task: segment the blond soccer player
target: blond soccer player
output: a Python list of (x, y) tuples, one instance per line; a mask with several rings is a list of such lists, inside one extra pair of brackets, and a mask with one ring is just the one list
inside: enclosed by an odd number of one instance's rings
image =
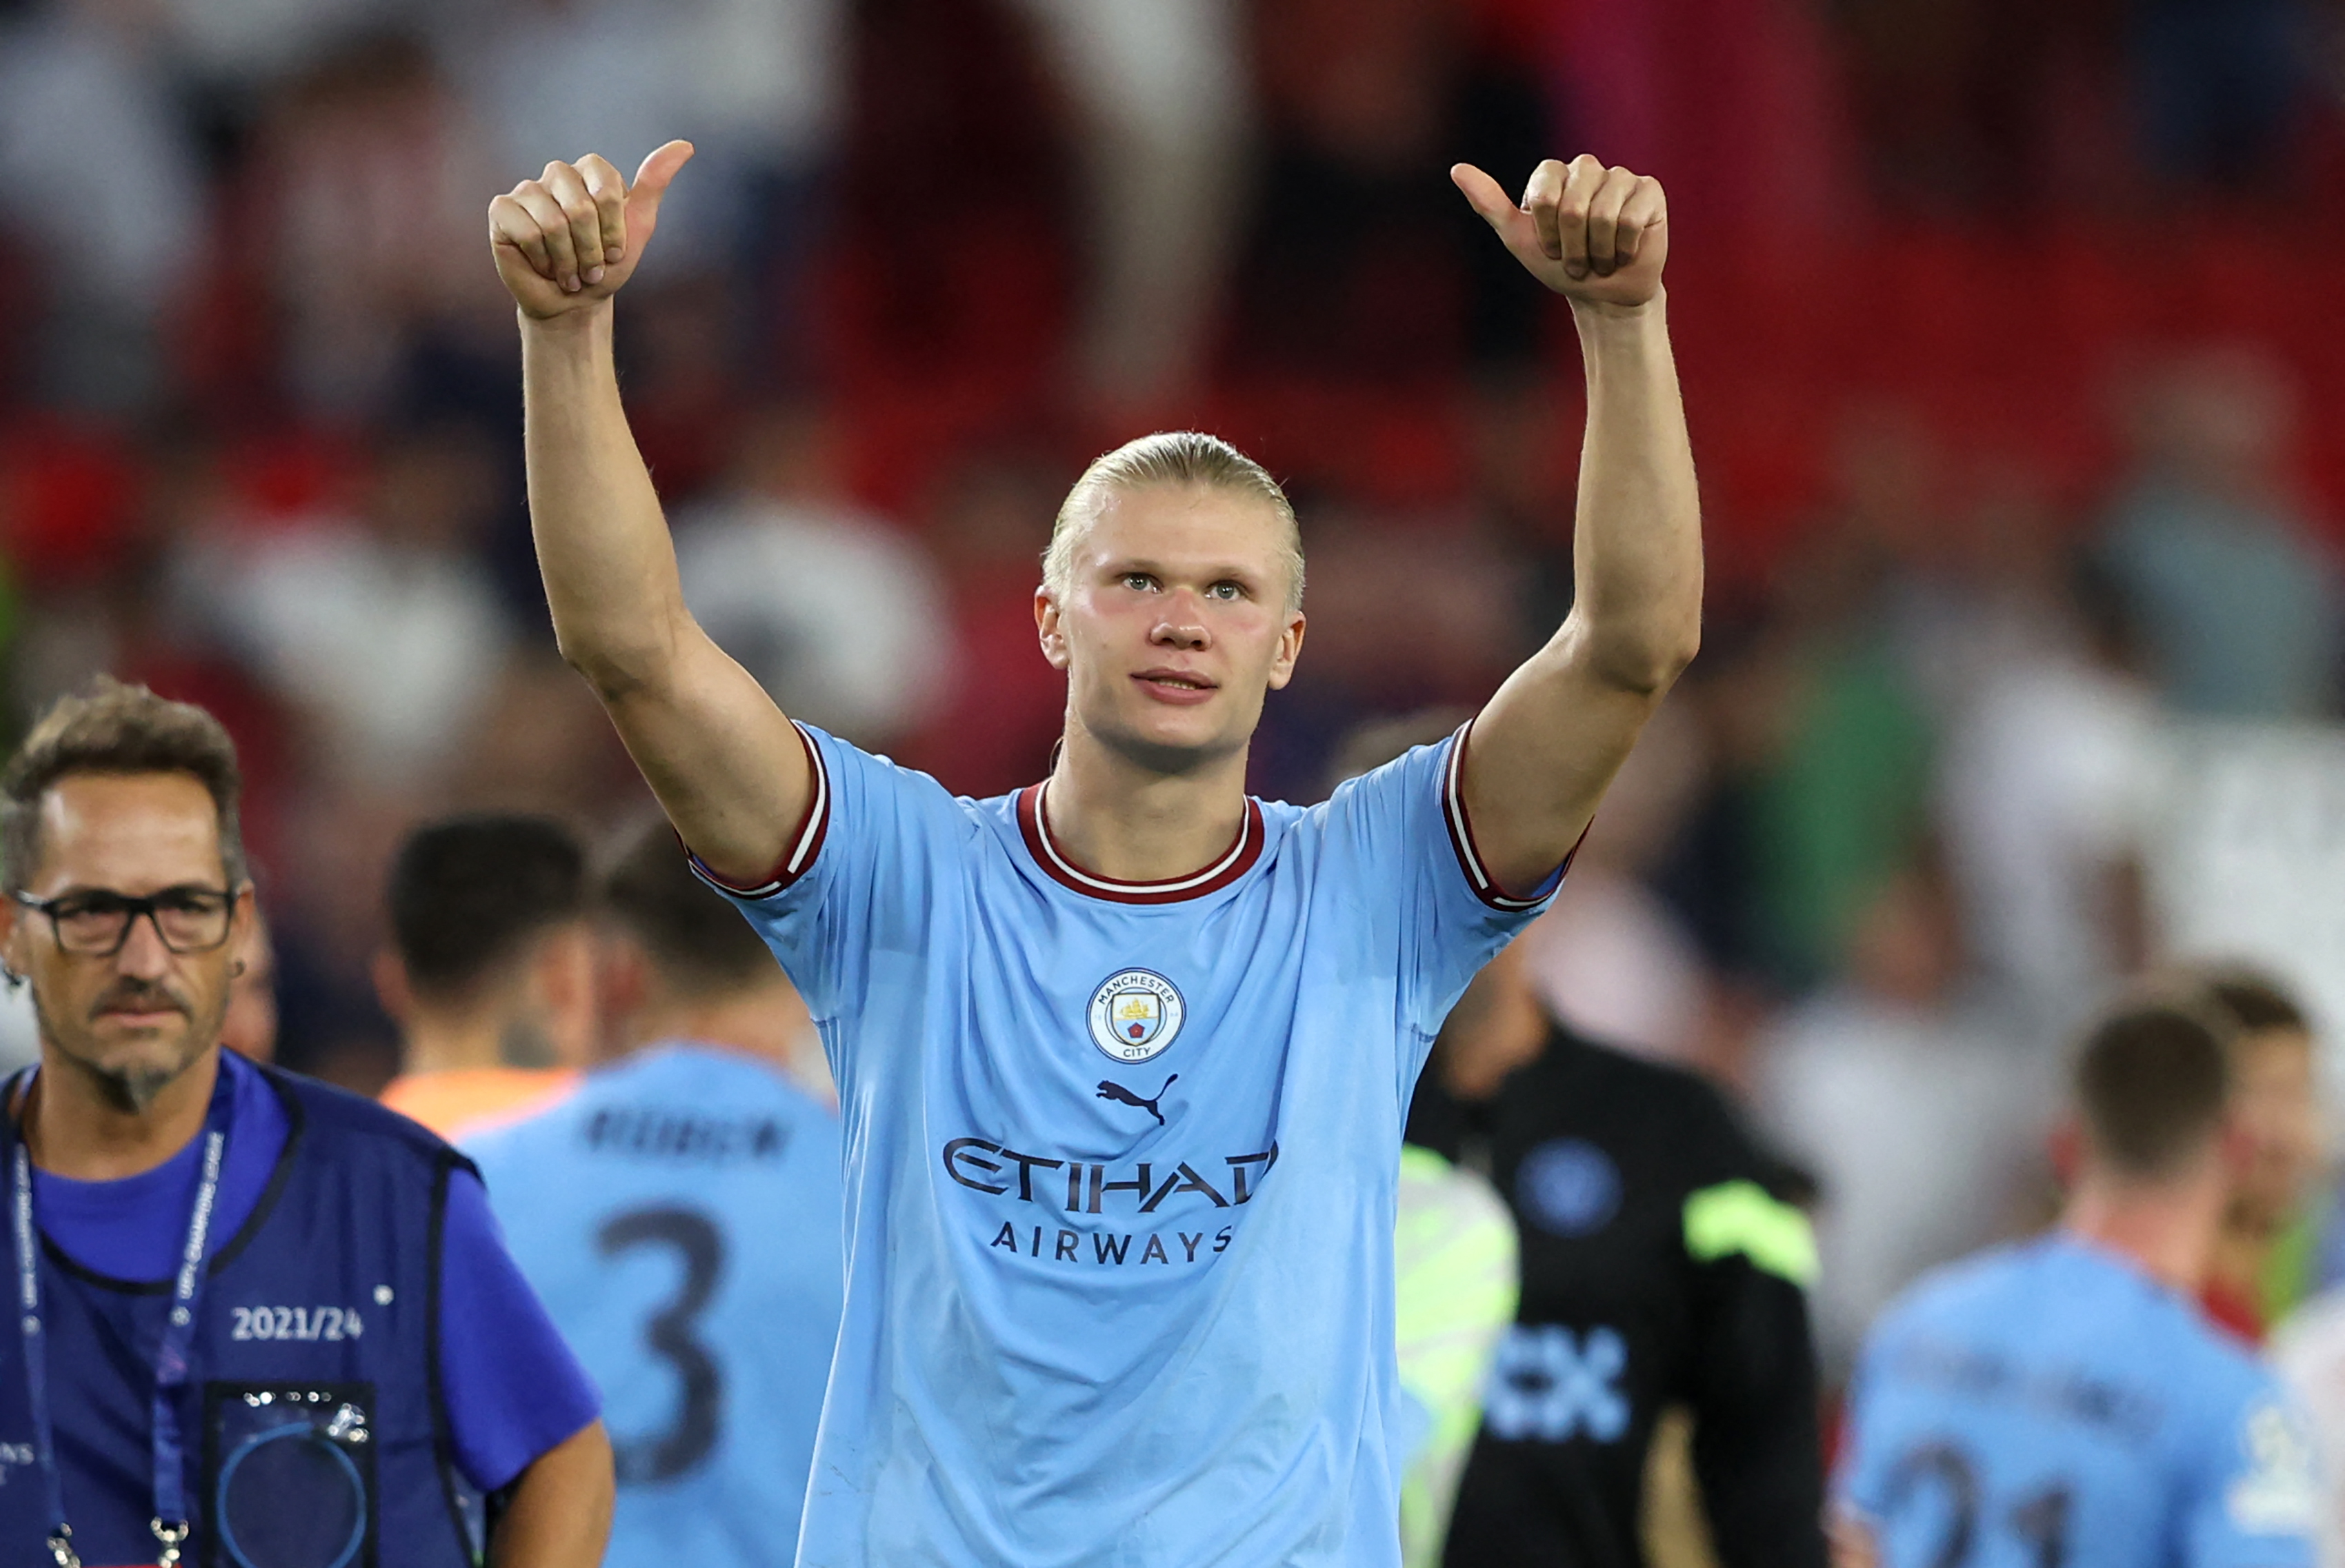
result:
[[(1058, 513), (1033, 599), (1040, 652), (1069, 679), (1064, 743), (1047, 777), (1013, 794), (975, 802), (791, 719), (693, 622), (613, 372), (614, 302), (655, 238), (661, 199), (692, 150), (671, 142), (627, 181), (601, 157), (553, 165), (491, 206), (493, 254), (521, 315), (531, 506), (545, 586), (563, 653), (592, 685), (700, 868), (765, 936), (817, 1019), (838, 1083), (848, 1152), (848, 1302), (797, 1549), (801, 1563), (1397, 1564), (1393, 1240), (1402, 1112), (1431, 1039), (1469, 976), (1545, 905), (1609, 780), (1697, 645), (1702, 573), (1694, 476), (1665, 322), (1666, 207), (1657, 182), (1587, 157), (1539, 165), (1519, 206), (1477, 168), (1452, 171), (1464, 194), (1534, 278), (1571, 301), (1589, 380), (1570, 617), (1464, 727), (1302, 809), (1245, 794), (1246, 752), (1267, 693), (1286, 684), (1304, 647), (1302, 554), (1293, 511), (1271, 476), (1227, 444), (1195, 432), (1146, 436), (1097, 460)], [(950, 246), (907, 201), (902, 244)]]

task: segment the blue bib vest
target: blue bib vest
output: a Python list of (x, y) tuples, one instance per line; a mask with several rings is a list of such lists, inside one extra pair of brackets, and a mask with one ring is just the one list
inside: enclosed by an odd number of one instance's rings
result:
[[(289, 1119), (287, 1140), (263, 1196), (233, 1236), (215, 1238), (198, 1306), (192, 1370), (178, 1401), (191, 1533), (186, 1559), (205, 1568), (463, 1568), (478, 1562), (484, 1502), (457, 1471), (439, 1375), (440, 1269), (448, 1180), (469, 1162), (426, 1131), (367, 1099), (262, 1067)], [(109, 1280), (81, 1267), (44, 1237), (39, 1270), (51, 1419), (74, 1544), (90, 1568), (155, 1562), (151, 1398), (170, 1284)], [(0, 1333), (0, 1565), (47, 1563), (22, 1339)], [(0, 1117), (0, 1167), (11, 1157), (19, 1132), (12, 1117)]]

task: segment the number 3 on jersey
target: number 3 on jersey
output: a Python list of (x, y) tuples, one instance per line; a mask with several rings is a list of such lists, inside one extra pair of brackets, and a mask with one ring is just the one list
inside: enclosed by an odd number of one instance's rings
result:
[(644, 1342), (648, 1351), (672, 1367), (680, 1385), (675, 1416), (665, 1429), (642, 1437), (614, 1437), (615, 1470), (621, 1483), (656, 1482), (683, 1475), (705, 1461), (717, 1444), (724, 1411), (724, 1377), (717, 1361), (696, 1336), (697, 1320), (708, 1305), (725, 1270), (726, 1249), (723, 1233), (706, 1214), (679, 1207), (648, 1207), (619, 1212), (601, 1226), (596, 1240), (601, 1254), (611, 1260), (646, 1247), (674, 1251), (682, 1275), (677, 1290), (644, 1324)]

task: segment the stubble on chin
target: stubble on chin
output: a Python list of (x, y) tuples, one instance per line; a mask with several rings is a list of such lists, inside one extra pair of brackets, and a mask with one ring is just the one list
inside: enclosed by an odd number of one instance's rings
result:
[(172, 1067), (139, 1067), (125, 1068), (97, 1068), (92, 1076), (112, 1109), (131, 1115), (143, 1115), (166, 1088), (187, 1070), (188, 1063), (183, 1062)]
[(111, 1110), (132, 1116), (143, 1115), (171, 1085), (187, 1073), (218, 1037), (226, 1009), (206, 1028), (190, 1017), (168, 1057), (112, 1064), (100, 1058), (87, 1036), (58, 1029), (36, 992), (33, 1000), (40, 1037), (60, 1059), (93, 1087)]

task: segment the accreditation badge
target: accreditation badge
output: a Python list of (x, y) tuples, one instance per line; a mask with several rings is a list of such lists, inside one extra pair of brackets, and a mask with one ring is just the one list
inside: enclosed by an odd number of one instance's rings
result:
[(316, 1384), (210, 1382), (206, 1385), (202, 1492), (210, 1568), (377, 1568), (378, 1498), (372, 1381)]

